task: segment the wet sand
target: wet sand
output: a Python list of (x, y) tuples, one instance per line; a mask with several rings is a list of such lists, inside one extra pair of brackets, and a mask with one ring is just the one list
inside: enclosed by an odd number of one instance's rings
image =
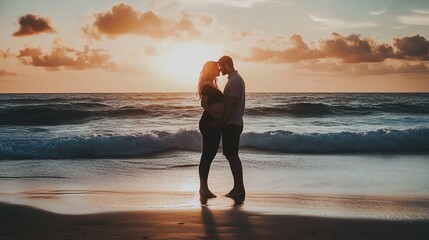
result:
[(429, 220), (392, 220), (331, 218), (283, 215), (270, 215), (247, 212), (238, 207), (227, 210), (212, 210), (209, 206), (191, 210), (139, 211), (113, 212), (107, 213), (72, 215), (58, 214), (26, 206), (0, 203), (0, 239), (155, 239), (429, 239)]

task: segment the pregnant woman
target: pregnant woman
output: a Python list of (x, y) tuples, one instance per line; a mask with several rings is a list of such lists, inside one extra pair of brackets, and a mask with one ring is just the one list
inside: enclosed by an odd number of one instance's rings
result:
[(209, 190), (207, 182), (210, 166), (217, 153), (221, 137), (222, 128), (210, 126), (210, 122), (222, 119), (225, 109), (225, 105), (223, 101), (223, 93), (218, 89), (216, 77), (220, 75), (220, 71), (218, 67), (218, 63), (214, 61), (209, 61), (205, 63), (201, 72), (198, 84), (198, 94), (201, 100), (201, 106), (203, 107), (204, 111), (199, 123), (199, 128), (203, 138), (203, 150), (199, 166), (200, 188), (199, 192), (201, 201), (217, 197)]

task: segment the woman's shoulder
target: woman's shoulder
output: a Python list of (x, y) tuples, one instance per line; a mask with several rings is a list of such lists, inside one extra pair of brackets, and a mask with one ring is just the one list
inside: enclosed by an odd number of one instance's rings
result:
[(207, 97), (221, 98), (223, 95), (222, 91), (221, 91), (216, 87), (212, 85), (208, 84), (204, 85), (203, 86), (202, 91), (202, 95), (209, 96)]
[(210, 91), (210, 92), (214, 91), (218, 91), (220, 89), (218, 89), (213, 86), (209, 84), (204, 84), (202, 88), (203, 91)]
[(215, 87), (208, 83), (204, 84), (203, 83), (203, 88), (211, 88), (215, 89)]
[(213, 89), (211, 88), (213, 87), (208, 84), (204, 84), (202, 87), (201, 91), (202, 95), (208, 96), (212, 95)]

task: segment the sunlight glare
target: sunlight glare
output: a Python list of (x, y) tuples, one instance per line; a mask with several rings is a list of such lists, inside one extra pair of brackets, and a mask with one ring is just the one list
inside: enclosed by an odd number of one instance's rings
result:
[(170, 78), (174, 79), (181, 84), (189, 86), (195, 86), (197, 82), (200, 72), (204, 63), (210, 60), (217, 61), (222, 55), (222, 51), (218, 48), (212, 45), (199, 42), (192, 42), (190, 43), (179, 43), (174, 45), (163, 54), (160, 67), (162, 72)]

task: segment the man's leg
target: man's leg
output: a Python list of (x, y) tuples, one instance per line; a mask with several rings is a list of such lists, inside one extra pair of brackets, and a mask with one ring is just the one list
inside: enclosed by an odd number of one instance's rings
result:
[(229, 162), (230, 168), (232, 172), (234, 180), (234, 186), (232, 190), (227, 194), (227, 196), (232, 197), (239, 197), (243, 196), (244, 198), (245, 190), (243, 181), (243, 177), (242, 164), (240, 159), (239, 156), (226, 156), (226, 157)]
[(231, 124), (224, 127), (222, 131), (223, 152), (229, 163), (231, 171), (233, 175), (234, 181), (234, 188), (225, 196), (232, 197), (244, 197), (245, 193), (244, 185), (243, 180), (243, 173), (241, 160), (238, 155), (240, 137), (243, 127), (237, 125)]

